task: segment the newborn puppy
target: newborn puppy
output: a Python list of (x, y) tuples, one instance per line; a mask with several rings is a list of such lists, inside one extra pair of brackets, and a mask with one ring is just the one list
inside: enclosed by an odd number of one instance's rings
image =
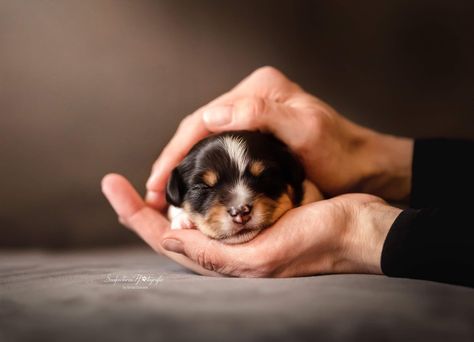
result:
[(309, 181), (305, 181), (304, 169), (300, 163), (283, 143), (270, 134), (245, 131), (220, 133), (206, 138), (195, 145), (181, 163), (174, 169), (167, 185), (166, 199), (170, 205), (169, 215), (174, 229), (185, 227), (190, 228), (195, 226), (208, 236), (229, 244), (243, 243), (252, 239), (263, 229), (271, 225), (289, 209), (307, 203), (322, 199), (321, 193)]

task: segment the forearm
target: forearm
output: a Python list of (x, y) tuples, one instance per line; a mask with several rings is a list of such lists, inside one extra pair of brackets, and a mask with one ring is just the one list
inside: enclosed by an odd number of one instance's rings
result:
[(403, 211), (379, 201), (367, 203), (363, 206), (355, 209), (352, 219), (348, 222), (353, 222), (341, 240), (342, 252), (335, 260), (334, 273), (359, 273), (384, 274), (389, 276), (421, 279), (438, 281), (470, 286), (474, 286), (474, 230), (471, 223), (471, 215), (468, 207), (445, 208), (407, 209)]

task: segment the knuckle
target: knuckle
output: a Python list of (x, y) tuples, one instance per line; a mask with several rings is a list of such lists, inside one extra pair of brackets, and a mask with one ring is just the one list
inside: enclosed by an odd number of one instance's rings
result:
[(249, 78), (251, 83), (255, 86), (262, 91), (266, 94), (265, 96), (277, 102), (283, 102), (287, 99), (294, 93), (302, 90), (299, 86), (288, 79), (282, 72), (275, 68), (271, 66), (264, 66), (254, 71)]
[(224, 265), (216, 270), (216, 272), (226, 275), (237, 277), (241, 277), (243, 276), (242, 271), (236, 266), (238, 265), (231, 264), (227, 264), (229, 265)]
[(260, 78), (264, 78), (275, 79), (285, 78), (284, 76), (279, 70), (272, 66), (264, 66), (259, 68), (254, 71), (253, 76)]
[(259, 97), (247, 97), (241, 99), (236, 102), (234, 106), (235, 114), (239, 117), (241, 121), (245, 122), (249, 126), (253, 127), (258, 124), (260, 116), (266, 112), (266, 105), (265, 100)]
[(208, 270), (218, 272), (220, 273), (221, 265), (220, 265), (216, 262), (214, 258), (209, 252), (206, 248), (202, 250), (198, 251), (196, 255), (196, 262), (202, 267)]

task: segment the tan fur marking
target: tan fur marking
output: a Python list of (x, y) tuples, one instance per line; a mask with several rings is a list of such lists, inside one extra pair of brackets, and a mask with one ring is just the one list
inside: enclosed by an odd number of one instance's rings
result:
[(217, 204), (213, 205), (205, 216), (199, 214), (191, 211), (189, 206), (186, 202), (184, 209), (188, 212), (193, 222), (200, 231), (204, 234), (212, 238), (217, 239), (221, 238), (223, 234), (221, 230), (224, 225), (227, 215), (226, 208), (221, 205)]
[(287, 188), (287, 192), (292, 202), (295, 203), (295, 199), (294, 190), (292, 186), (290, 185), (288, 185)]
[(275, 210), (273, 213), (272, 218), (273, 222), (274, 222), (284, 214), (284, 213), (293, 208), (293, 203), (291, 199), (287, 193), (285, 193), (276, 201), (277, 205)]
[(257, 198), (254, 202), (254, 207), (253, 212), (262, 214), (262, 226), (266, 227), (271, 225), (287, 211), (293, 208), (294, 206), (289, 194), (284, 192), (280, 198), (276, 200), (276, 201), (264, 196)]
[(217, 183), (218, 177), (217, 173), (215, 171), (211, 170), (207, 170), (203, 175), (202, 177), (204, 182), (209, 186), (211, 187), (215, 185)]
[(262, 161), (255, 161), (251, 163), (250, 168), (250, 173), (255, 176), (258, 176), (264, 171), (265, 167)]
[(212, 208), (209, 211), (206, 216), (206, 221), (208, 222), (209, 228), (216, 232), (216, 233), (220, 234), (220, 230), (222, 226), (224, 226), (226, 220), (228, 215), (225, 207), (219, 204), (214, 204)]
[[(294, 189), (288, 185), (287, 191), (280, 196), (277, 200), (273, 200), (265, 196), (260, 195), (254, 200), (252, 214), (258, 222), (254, 229), (260, 229), (265, 228), (271, 225), (281, 217), (285, 213), (294, 207), (293, 201), (294, 193)], [(214, 203), (209, 210), (204, 216), (192, 211), (189, 202), (183, 202), (183, 209), (189, 214), (192, 221), (201, 232), (210, 237), (216, 239), (229, 239), (232, 235), (228, 235), (230, 232), (224, 232), (223, 229), (229, 219), (226, 208), (218, 203)], [(305, 195), (312, 199), (317, 199), (319, 192), (312, 184), (305, 184)], [(232, 238), (228, 243), (232, 243)]]
[(303, 188), (304, 194), (303, 199), (301, 205), (303, 205), (314, 202), (325, 199), (324, 198), (324, 197), (317, 187), (311, 182), (307, 180), (306, 179), (303, 183)]
[(265, 196), (258, 196), (254, 201), (253, 206), (253, 210), (254, 215), (260, 215), (260, 223), (262, 226), (262, 228), (270, 225), (273, 223), (272, 218), (273, 213), (277, 206), (277, 202)]

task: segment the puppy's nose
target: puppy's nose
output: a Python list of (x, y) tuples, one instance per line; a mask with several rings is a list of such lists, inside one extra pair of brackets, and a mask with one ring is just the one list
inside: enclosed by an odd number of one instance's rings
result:
[(230, 207), (228, 210), (229, 215), (233, 218), (233, 221), (240, 224), (244, 224), (248, 222), (251, 218), (250, 215), (252, 208), (252, 206), (248, 204), (244, 204), (246, 205), (241, 205), (237, 207)]

